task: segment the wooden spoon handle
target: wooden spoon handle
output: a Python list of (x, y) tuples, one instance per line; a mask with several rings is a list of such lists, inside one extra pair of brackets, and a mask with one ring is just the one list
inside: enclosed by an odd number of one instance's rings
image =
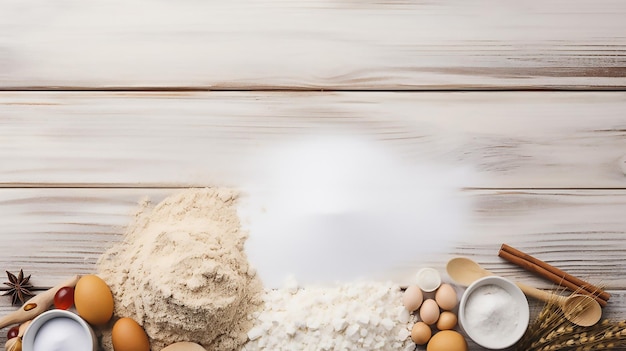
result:
[(54, 297), (59, 289), (66, 287), (75, 287), (79, 279), (78, 274), (54, 287), (43, 292), (33, 297), (24, 303), (24, 305), (19, 309), (1, 318), (0, 319), (0, 329), (10, 325), (27, 321), (32, 319), (49, 309), (54, 304)]
[(564, 298), (562, 296), (556, 295), (549, 292), (538, 289), (518, 282), (515, 284), (523, 291), (525, 295), (545, 302), (554, 301), (561, 302)]

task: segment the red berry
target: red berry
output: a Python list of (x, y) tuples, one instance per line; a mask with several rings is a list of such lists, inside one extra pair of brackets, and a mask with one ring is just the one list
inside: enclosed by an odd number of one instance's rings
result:
[(19, 334), (19, 326), (14, 326), (8, 330), (7, 336), (7, 340), (9, 340), (18, 336)]
[(54, 304), (57, 309), (68, 310), (74, 303), (74, 288), (70, 287), (61, 287), (57, 292), (54, 297)]

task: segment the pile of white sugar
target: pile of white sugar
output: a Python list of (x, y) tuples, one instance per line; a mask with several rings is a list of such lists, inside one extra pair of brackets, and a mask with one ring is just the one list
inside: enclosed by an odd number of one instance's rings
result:
[(270, 350), (276, 351), (288, 350), (415, 350), (415, 345), (410, 338), (410, 331), (416, 317), (410, 315), (402, 304), (402, 294), (399, 286), (391, 283), (367, 282), (346, 284), (334, 287), (308, 287), (299, 289), (296, 282), (292, 280), (282, 289), (266, 290), (264, 297), (265, 308), (255, 316), (256, 324), (248, 333), (249, 340), (244, 346), (243, 351)]

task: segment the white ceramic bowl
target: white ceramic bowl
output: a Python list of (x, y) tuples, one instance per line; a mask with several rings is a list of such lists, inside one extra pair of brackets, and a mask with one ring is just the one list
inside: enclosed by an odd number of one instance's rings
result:
[(417, 285), (425, 292), (432, 292), (436, 290), (440, 287), (441, 283), (441, 277), (439, 273), (435, 268), (423, 268), (418, 271), (416, 275), (417, 277)]
[(528, 327), (530, 315), (528, 301), (520, 288), (511, 281), (498, 276), (488, 276), (480, 279), (471, 284), (463, 294), (459, 306), (459, 323), (467, 335), (475, 342), (484, 348), (496, 350), (508, 348), (521, 339)]
[[(54, 339), (53, 342), (58, 342), (61, 347), (63, 342), (71, 342), (74, 347), (79, 347), (83, 350), (88, 351), (97, 351), (97, 340), (93, 331), (89, 324), (75, 313), (69, 311), (57, 309), (53, 309), (45, 312), (38, 316), (30, 323), (25, 332), (22, 339), (22, 351), (35, 351), (35, 338), (47, 336)], [(53, 323), (57, 323), (57, 326), (67, 327), (62, 330), (57, 329), (56, 334), (52, 329)], [(64, 335), (66, 331), (71, 334)]]

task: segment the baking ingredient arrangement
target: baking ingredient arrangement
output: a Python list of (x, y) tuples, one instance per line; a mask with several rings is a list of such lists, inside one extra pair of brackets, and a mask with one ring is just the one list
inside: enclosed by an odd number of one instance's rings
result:
[[(244, 247), (248, 235), (241, 228), (236, 209), (237, 193), (228, 189), (188, 189), (167, 198), (153, 208), (146, 202), (140, 209), (120, 242), (114, 244), (99, 260), (97, 273), (73, 277), (42, 293), (32, 296), (29, 276), (8, 274), (13, 303), (23, 303), (20, 308), (0, 319), (0, 327), (8, 327), (6, 351), (91, 350), (135, 351), (270, 350), (385, 350), (467, 351), (471, 340), (489, 350), (511, 346), (518, 351), (626, 349), (626, 321), (601, 321), (596, 309), (605, 306), (610, 296), (601, 289), (574, 277), (507, 245), (498, 254), (503, 258), (550, 280), (560, 275), (563, 289), (570, 289), (585, 299), (572, 299), (550, 294), (544, 309), (530, 322), (526, 296), (533, 298), (540, 296), (531, 289), (494, 275), (466, 258), (451, 259), (446, 268), (450, 281), (443, 280), (438, 269), (426, 267), (416, 271), (413, 284), (405, 288), (389, 282), (358, 281), (333, 285), (301, 286), (292, 277), (280, 288), (265, 288), (247, 258)], [(509, 345), (499, 345), (498, 340), (514, 337)], [(577, 301), (577, 305), (564, 307), (564, 301)], [(581, 315), (587, 317), (580, 323), (575, 323)]]
[(529, 322), (530, 315), (529, 304), (522, 290), (514, 283), (507, 279), (495, 275), (480, 278), (468, 286), (461, 299), (459, 309), (459, 323), (469, 337), (479, 345), (488, 349), (503, 349), (511, 346), (520, 339), (525, 332)]
[(39, 331), (36, 340), (33, 345), (33, 349), (45, 351), (51, 351), (59, 349), (70, 351), (88, 350), (91, 346), (91, 342), (83, 338), (64, 338), (59, 340), (58, 337), (60, 332), (67, 333), (67, 335), (80, 335), (80, 325), (68, 318), (55, 318), (54, 320), (47, 323)]
[(409, 337), (409, 331), (416, 318), (412, 316), (398, 303), (402, 298), (402, 292), (399, 286), (389, 283), (365, 282), (347, 284), (331, 287), (313, 287), (299, 288), (295, 280), (290, 280), (284, 288), (268, 290), (264, 296), (265, 308), (254, 318), (259, 322), (248, 333), (250, 341), (244, 346), (244, 351), (269, 350), (411, 350), (415, 348)]
[[(243, 248), (247, 235), (241, 231), (235, 204), (237, 197), (236, 193), (227, 189), (190, 189), (167, 198), (153, 208), (145, 207), (136, 216), (126, 233), (124, 240), (115, 245), (103, 255), (98, 265), (99, 275), (110, 284), (116, 302), (115, 315), (132, 318), (142, 325), (149, 337), (153, 349), (158, 350), (174, 342), (185, 341), (197, 342), (212, 350), (219, 351), (233, 350), (241, 347), (247, 340), (247, 332), (252, 326), (251, 314), (261, 309), (262, 286), (248, 262)], [(108, 342), (109, 338), (104, 338), (104, 350), (113, 350)]]
[(28, 333), (25, 333), (22, 342), (22, 348), (26, 350), (32, 350), (53, 351), (60, 350), (75, 351), (90, 350), (94, 348), (95, 342), (92, 329), (85, 320), (74, 313), (66, 310), (56, 309), (47, 311), (40, 315), (28, 324)]
[(477, 331), (481, 334), (492, 340), (496, 340), (504, 335), (508, 335), (512, 333), (518, 325), (515, 323), (509, 323), (509, 321), (515, 321), (520, 312), (520, 307), (516, 300), (502, 287), (495, 285), (486, 285), (479, 288), (468, 298), (465, 313), (468, 317), (468, 322), (466, 327)]
[(458, 302), (457, 293), (451, 285), (445, 283), (441, 284), (440, 274), (433, 268), (423, 268), (417, 274), (416, 285), (409, 286), (405, 291), (402, 300), (405, 310), (415, 315), (419, 315), (419, 321), (413, 324), (411, 332), (411, 340), (417, 345), (428, 345), (426, 350), (433, 351), (456, 350), (464, 351), (468, 348), (467, 343), (463, 336), (453, 329), (457, 326), (457, 315), (453, 312)]

